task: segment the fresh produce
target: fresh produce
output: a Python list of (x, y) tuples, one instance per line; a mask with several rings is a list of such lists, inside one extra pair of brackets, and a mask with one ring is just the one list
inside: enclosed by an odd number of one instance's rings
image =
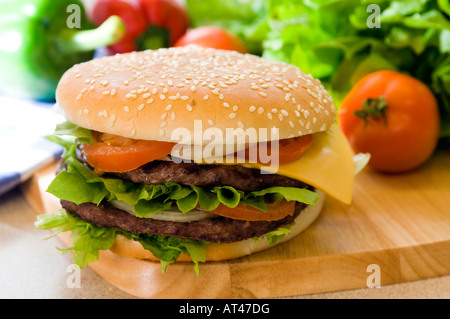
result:
[[(425, 83), (432, 91), (437, 98), (440, 110), (441, 124), (440, 136), (450, 138), (450, 0), (381, 0), (370, 2), (363, 0), (318, 0), (302, 1), (280, 0), (225, 1), (215, 0), (186, 0), (192, 26), (217, 25), (232, 31), (243, 39), (245, 44), (251, 46), (250, 52), (260, 54), (269, 59), (284, 61), (298, 66), (304, 71), (321, 80), (333, 97), (338, 108), (342, 99), (362, 77), (377, 70), (390, 69), (405, 72)], [(374, 22), (379, 22), (378, 28)]]
[(119, 43), (109, 46), (109, 50), (111, 54), (128, 52), (149, 49), (156, 49), (171, 46), (185, 33), (189, 23), (188, 17), (184, 8), (175, 0), (98, 0), (95, 5), (92, 12), (92, 19), (96, 24), (100, 24), (112, 15), (118, 15), (124, 20), (127, 31), (125, 36)]
[(205, 47), (227, 50), (232, 50), (237, 51), (241, 53), (247, 53), (247, 49), (239, 38), (233, 34), (226, 30), (222, 28), (213, 26), (205, 26), (197, 28), (188, 30), (185, 35), (184, 35), (176, 42), (174, 46), (177, 47), (193, 44)]
[(403, 172), (415, 168), (427, 160), (433, 152), (437, 144), (439, 136), (439, 113), (436, 98), (426, 85), (414, 78), (398, 72), (388, 70), (375, 72), (366, 76), (357, 83), (343, 101), (338, 114), (339, 125), (356, 153), (371, 153), (369, 165), (382, 172)]
[[(82, 2), (75, 0), (62, 0), (58, 1), (44, 0), (7, 0), (1, 2), (0, 26), (0, 85), (2, 92), (20, 97), (41, 100), (53, 100), (57, 83), (64, 72), (75, 64), (92, 59), (94, 51), (98, 47), (115, 43), (124, 35), (124, 26), (121, 20), (116, 16), (112, 16), (96, 29), (92, 29), (93, 25), (87, 20)], [(71, 3), (80, 9), (79, 22), (80, 28), (69, 28), (67, 22), (69, 18), (68, 7)]]
[(135, 140), (105, 133), (101, 133), (95, 132), (92, 143), (83, 145), (83, 149), (87, 162), (94, 167), (103, 171), (110, 172), (123, 172), (135, 169), (149, 162), (170, 154), (175, 143), (162, 142), (151, 140)]

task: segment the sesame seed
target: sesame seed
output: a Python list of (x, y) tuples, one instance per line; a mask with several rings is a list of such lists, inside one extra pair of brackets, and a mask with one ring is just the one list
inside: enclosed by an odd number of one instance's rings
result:
[(122, 83), (125, 85), (129, 85), (129, 80), (128, 82), (127, 80)]
[(161, 120), (165, 120), (165, 119), (167, 115), (167, 113), (163, 113), (161, 116)]
[(82, 94), (78, 94), (76, 98), (77, 101), (81, 99), (82, 98)]
[(182, 96), (180, 97), (182, 100), (186, 100), (185, 101), (189, 99), (189, 96)]
[(172, 112), (171, 115), (171, 119), (174, 120), (175, 120), (176, 116), (174, 112)]
[(272, 120), (273, 116), (272, 117), (272, 113), (267, 113), (268, 118), (271, 120)]
[(316, 124), (317, 120), (317, 118), (315, 117), (313, 117), (313, 124)]
[(259, 107), (258, 110), (258, 114), (262, 114), (264, 112), (264, 108), (263, 107)]
[(109, 95), (110, 93), (110, 91), (106, 90), (107, 91), (103, 91), (102, 94), (105, 95)]
[(289, 121), (289, 124), (291, 128), (294, 128), (294, 123), (291, 121)]
[(205, 95), (203, 98), (204, 100), (208, 100), (209, 99), (209, 95)]
[(172, 108), (172, 104), (170, 104), (166, 106), (165, 110), (168, 111)]
[(191, 86), (191, 88), (190, 88), (192, 92), (195, 92), (196, 91), (196, 87), (195, 86)]
[(165, 134), (165, 131), (162, 129), (160, 129), (160, 135), (162, 138)]
[(189, 104), (187, 104), (187, 109), (188, 111), (192, 111), (192, 106)]
[(254, 112), (256, 109), (256, 107), (254, 106), (250, 106), (249, 110), (250, 112)]
[(233, 110), (235, 113), (238, 109), (238, 106), (236, 105), (233, 106)]
[(149, 104), (150, 104), (154, 101), (153, 98), (151, 98), (147, 100), (146, 103)]
[(281, 114), (279, 114), (279, 120), (282, 121), (283, 119), (283, 115)]
[(251, 86), (251, 90), (252, 89), (256, 90), (259, 89), (259, 87), (255, 85)]
[(271, 112), (276, 113), (277, 113), (278, 110), (275, 108), (274, 107), (271, 111)]
[(139, 110), (137, 111), (141, 111), (145, 106), (145, 104), (140, 104), (137, 109)]
[(309, 111), (308, 110), (304, 110), (303, 114), (305, 118), (306, 119), (307, 119), (309, 115)]
[(115, 96), (117, 92), (116, 89), (112, 89), (110, 93), (111, 96)]
[(153, 88), (152, 92), (153, 94), (157, 94), (158, 92), (157, 88)]
[(231, 106), (227, 103), (225, 102), (224, 101), (223, 106), (228, 108)]
[(281, 112), (284, 116), (288, 116), (288, 112), (284, 110), (281, 111)]
[(128, 106), (124, 106), (124, 108), (123, 108), (125, 112), (129, 112), (129, 110), (130, 110)]
[(83, 112), (83, 114), (88, 115), (89, 114), (89, 110), (88, 109), (84, 109)]
[(220, 100), (223, 100), (224, 99), (224, 95), (222, 94), (220, 94), (219, 97)]
[(294, 111), (296, 116), (296, 117), (300, 117), (300, 112), (296, 110)]
[(236, 117), (236, 113), (230, 113), (229, 116), (230, 119), (234, 119)]
[(130, 132), (131, 136), (137, 135), (136, 134), (136, 130), (133, 128)]
[(263, 97), (267, 97), (267, 94), (263, 92), (258, 92), (259, 95)]
[(152, 94), (148, 93), (146, 93), (142, 95), (143, 98), (147, 98)]
[(165, 100), (166, 96), (163, 94), (162, 94), (159, 96), (161, 100)]
[(214, 124), (214, 121), (210, 120), (208, 120), (208, 124), (211, 126), (215, 125)]

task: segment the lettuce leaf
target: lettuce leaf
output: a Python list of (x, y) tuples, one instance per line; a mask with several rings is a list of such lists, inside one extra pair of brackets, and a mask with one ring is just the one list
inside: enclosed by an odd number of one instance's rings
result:
[[(83, 220), (69, 213), (65, 210), (61, 209), (59, 214), (47, 214), (39, 215), (35, 223), (36, 229), (48, 230), (53, 229), (53, 236), (61, 232), (71, 231), (72, 246), (64, 249), (58, 248), (63, 254), (73, 250), (74, 256), (74, 263), (81, 268), (85, 267), (91, 262), (99, 260), (99, 251), (111, 248), (117, 236), (122, 235), (131, 240), (138, 241), (145, 248), (161, 261), (161, 272), (164, 273), (168, 265), (176, 261), (181, 253), (190, 257), (194, 264), (194, 269), (198, 277), (199, 274), (199, 262), (206, 262), (206, 246), (213, 243), (204, 241), (166, 236), (142, 234), (133, 233), (116, 227), (110, 228), (99, 227), (89, 222)], [(294, 224), (290, 224), (267, 233), (254, 239), (259, 240), (266, 237), (270, 244), (275, 244), (282, 238), (290, 233), (290, 227)]]
[(74, 263), (81, 268), (85, 267), (91, 262), (99, 260), (99, 251), (111, 248), (118, 234), (125, 236), (126, 238), (140, 242), (144, 248), (152, 252), (155, 256), (161, 260), (162, 272), (165, 272), (167, 265), (176, 261), (180, 253), (190, 256), (194, 263), (194, 268), (198, 276), (198, 262), (204, 262), (206, 259), (206, 247), (208, 243), (203, 241), (156, 235), (138, 234), (132, 233), (119, 228), (107, 228), (99, 227), (89, 222), (84, 221), (62, 209), (59, 215), (49, 214), (39, 215), (35, 223), (36, 229), (54, 229), (53, 236), (61, 232), (71, 231), (72, 246), (64, 249), (58, 249), (65, 253), (70, 251), (74, 251)]

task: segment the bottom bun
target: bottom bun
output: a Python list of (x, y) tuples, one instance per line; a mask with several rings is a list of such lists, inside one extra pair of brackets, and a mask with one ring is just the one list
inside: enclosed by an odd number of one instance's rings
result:
[[(294, 225), (290, 228), (291, 232), (275, 244), (270, 244), (266, 237), (256, 241), (252, 238), (236, 242), (224, 244), (208, 244), (206, 252), (206, 261), (219, 261), (237, 258), (251, 254), (271, 248), (296, 236), (305, 230), (314, 222), (321, 212), (326, 194), (319, 190), (315, 192), (319, 195), (319, 199), (314, 206), (309, 205), (303, 210), (300, 213), (294, 221)], [(151, 252), (145, 249), (139, 242), (127, 239), (125, 236), (119, 235), (110, 250), (112, 252), (118, 256), (145, 260), (160, 261)], [(188, 262), (192, 261), (188, 255), (181, 254), (176, 262)]]

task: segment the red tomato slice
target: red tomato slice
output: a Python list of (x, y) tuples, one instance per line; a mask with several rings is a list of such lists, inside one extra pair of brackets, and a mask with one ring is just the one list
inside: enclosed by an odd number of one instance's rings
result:
[(273, 157), (278, 156), (279, 164), (284, 164), (292, 162), (300, 158), (307, 150), (313, 141), (313, 137), (311, 134), (307, 135), (286, 139), (279, 140), (279, 146), (277, 151), (276, 149), (274, 154), (272, 154), (271, 146), (271, 142), (267, 142), (267, 151), (260, 148), (262, 147), (260, 143), (256, 147), (250, 147), (245, 150), (245, 158), (249, 160), (252, 153), (256, 151), (257, 157), (257, 162), (266, 165), (270, 165), (270, 161), (269, 163), (261, 158), (261, 155), (266, 155), (266, 153), (268, 157)]
[(230, 218), (239, 220), (254, 221), (272, 221), (281, 219), (289, 215), (293, 215), (295, 211), (295, 201), (287, 201), (285, 199), (274, 202), (266, 204), (267, 206), (267, 212), (257, 209), (249, 205), (244, 204), (240, 204), (233, 208), (228, 207), (222, 204), (217, 207), (212, 213), (222, 216)]
[(107, 172), (126, 172), (137, 168), (149, 162), (170, 154), (175, 143), (164, 142), (144, 140), (136, 140), (122, 137), (110, 134), (94, 132), (94, 142), (88, 145), (84, 143), (83, 148), (87, 162), (96, 169)]

